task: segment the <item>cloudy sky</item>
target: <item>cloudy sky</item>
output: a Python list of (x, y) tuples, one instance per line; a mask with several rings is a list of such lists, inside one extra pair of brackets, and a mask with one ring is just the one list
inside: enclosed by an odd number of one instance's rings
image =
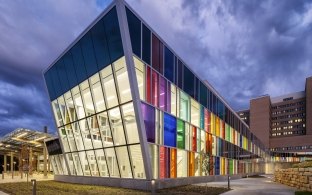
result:
[[(305, 78), (312, 75), (312, 1), (288, 0), (281, 1), (269, 0), (222, 1), (218, 0), (211, 1), (203, 0), (192, 1), (188, 0), (159, 0), (155, 1), (145, 0), (126, 0), (145, 20), (176, 52), (202, 79), (207, 79), (229, 103), (236, 110), (248, 108), (250, 98), (265, 94), (276, 96), (291, 92), (304, 90)], [(0, 0), (0, 136), (19, 127), (41, 130), (45, 124), (51, 131), (55, 129), (47, 94), (45, 90), (42, 72), (103, 10), (109, 0), (27, 0)]]

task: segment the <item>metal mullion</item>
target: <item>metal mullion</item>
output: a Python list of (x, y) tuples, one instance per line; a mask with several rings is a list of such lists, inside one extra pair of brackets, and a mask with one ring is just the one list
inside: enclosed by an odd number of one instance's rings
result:
[(147, 180), (151, 180), (152, 178), (151, 166), (151, 162), (149, 158), (149, 152), (146, 137), (143, 119), (142, 112), (140, 108), (141, 104), (138, 87), (137, 86), (137, 81), (135, 73), (135, 68), (133, 58), (133, 54), (132, 50), (130, 37), (127, 20), (125, 6), (125, 2), (120, 0), (116, 2), (117, 14), (121, 36), (125, 57), (128, 74), (129, 81), (135, 114), (136, 114), (136, 120), (137, 124), (141, 150), (144, 163), (144, 168)]
[[(134, 177), (134, 176), (132, 168), (133, 167), (132, 165), (132, 161), (130, 157), (130, 154), (128, 146), (128, 135), (126, 133), (126, 127), (124, 123), (124, 119), (123, 110), (121, 106), (120, 108), (120, 112), (122, 120), (123, 127), (124, 131), (125, 138), (127, 151), (128, 151), (128, 157), (130, 165), (132, 176), (133, 179)], [(133, 105), (132, 101), (130, 104), (132, 104), (132, 107)]]
[[(128, 138), (125, 131), (125, 125), (123, 120), (124, 118), (121, 106), (120, 107), (121, 103), (120, 94), (118, 83), (117, 77), (115, 69), (115, 66), (113, 62), (112, 67), (112, 72), (115, 86), (117, 94), (118, 104), (122, 124), (126, 145), (128, 144)], [(128, 152), (128, 157), (130, 165), (131, 166), (132, 166), (130, 161), (129, 154), (129, 150)], [(132, 167), (129, 168), (131, 168), (132, 177), (133, 179), (133, 174)], [(127, 69), (127, 67), (125, 64), (125, 68)], [(130, 91), (131, 89), (130, 85), (129, 83)], [(131, 100), (132, 98), (132, 93), (131, 95)], [(128, 69), (127, 72), (128, 74)], [(126, 146), (127, 149), (128, 151), (128, 149)], [(116, 157), (118, 158), (117, 155)], [(129, 77), (128, 78), (129, 80)], [(119, 165), (118, 166), (119, 168)]]

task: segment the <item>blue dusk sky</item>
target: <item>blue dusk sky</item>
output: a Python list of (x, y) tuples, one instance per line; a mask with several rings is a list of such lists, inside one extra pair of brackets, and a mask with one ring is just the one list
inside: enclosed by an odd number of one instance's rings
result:
[[(203, 80), (208, 80), (215, 88), (235, 110), (249, 108), (249, 99), (265, 94), (275, 96), (298, 91), (303, 91), (306, 77), (312, 76), (312, 1), (292, 0), (251, 0), (229, 1), (215, 0), (211, 1), (203, 0), (192, 1), (188, 0), (126, 0), (136, 11)], [(98, 0), (0, 0), (0, 136), (19, 127), (42, 130), (45, 125), (54, 133), (55, 127), (49, 101), (45, 88), (42, 73), (66, 48), (105, 8), (110, 1)]]

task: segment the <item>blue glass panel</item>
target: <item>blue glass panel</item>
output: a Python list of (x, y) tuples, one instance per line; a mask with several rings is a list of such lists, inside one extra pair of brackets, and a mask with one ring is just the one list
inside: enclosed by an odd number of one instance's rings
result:
[(105, 34), (104, 24), (103, 21), (99, 21), (94, 27), (92, 27), (91, 31), (93, 44), (96, 58), (98, 67), (99, 69), (100, 70), (104, 68), (108, 65), (110, 64), (110, 60), (108, 46), (107, 40)]
[(62, 58), (53, 66), (56, 66), (58, 74), (62, 89), (63, 92), (65, 92), (69, 90), (69, 86), (66, 72), (65, 66), (64, 66)]
[(142, 58), (146, 63), (150, 65), (151, 63), (151, 32), (143, 23), (143, 27), (142, 32), (143, 33), (142, 38)]
[(141, 21), (127, 8), (126, 7), (126, 11), (128, 23), (130, 36), (133, 53), (137, 55), (137, 56), (141, 58)]
[(51, 70), (49, 70), (44, 74), (46, 85), (48, 90), (49, 96), (51, 101), (55, 99), (56, 97), (54, 89), (52, 77), (51, 72)]
[(146, 134), (147, 140), (149, 142), (155, 143), (155, 108), (146, 104), (142, 103), (141, 102), (141, 106), (143, 118), (144, 121)]
[(63, 94), (63, 93), (59, 79), (57, 69), (58, 68), (54, 65), (55, 66), (51, 67), (50, 72), (51, 70), (51, 75), (54, 88), (55, 92), (55, 96), (58, 97)]
[(65, 67), (67, 75), (69, 86), (71, 88), (72, 88), (78, 84), (76, 76), (76, 74), (73, 61), (71, 52), (70, 51), (68, 52), (63, 56), (63, 60)]
[(183, 87), (183, 67), (184, 67), (183, 63), (179, 60), (178, 59), (177, 66), (177, 73), (176, 75), (177, 79), (177, 83), (178, 87), (182, 89)]
[(121, 37), (118, 20), (117, 16), (117, 12), (115, 7), (111, 9), (104, 18), (104, 24), (106, 33), (106, 37), (108, 42), (108, 46), (110, 55), (111, 62), (113, 62), (115, 61), (124, 55)]
[(175, 70), (174, 63), (174, 56), (172, 52), (166, 47), (165, 48), (165, 74), (164, 74), (166, 78), (172, 82), (174, 82), (174, 74)]
[(85, 63), (85, 65), (87, 72), (88, 77), (92, 76), (92, 75), (98, 71), (97, 63), (95, 57), (93, 45), (91, 37), (91, 33), (89, 31), (88, 33), (84, 35), (84, 36), (80, 41), (82, 51)]
[(164, 113), (164, 145), (175, 147), (176, 147), (176, 118), (166, 113)]
[(87, 79), (87, 75), (83, 57), (82, 52), (80, 47), (79, 42), (77, 44), (72, 47), (71, 51), (73, 59), (75, 70), (77, 77), (77, 82), (79, 83)]
[(220, 158), (219, 157), (215, 157), (215, 175), (220, 175)]
[(200, 98), (199, 100), (202, 105), (208, 108), (207, 101), (207, 89), (205, 85), (201, 82), (200, 83)]
[(194, 74), (185, 66), (184, 65), (183, 74), (184, 75), (183, 82), (183, 90), (192, 97), (194, 97)]

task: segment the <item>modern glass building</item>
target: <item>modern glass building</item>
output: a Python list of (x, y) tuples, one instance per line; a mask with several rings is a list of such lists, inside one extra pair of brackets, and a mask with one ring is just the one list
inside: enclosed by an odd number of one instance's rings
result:
[[(60, 56), (45, 72), (44, 76), (52, 106), (58, 131), (62, 152), (50, 154), (56, 180), (80, 183), (88, 183), (144, 189), (150, 189), (152, 180), (155, 180), (156, 188), (161, 188), (211, 180), (217, 177), (224, 177), (229, 174), (238, 177), (248, 174), (263, 172), (262, 162), (265, 156), (264, 146), (249, 130), (247, 126), (216, 91), (206, 82), (200, 79), (166, 43), (122, 0), (117, 0), (112, 3)], [(208, 170), (206, 161), (213, 165)]]

